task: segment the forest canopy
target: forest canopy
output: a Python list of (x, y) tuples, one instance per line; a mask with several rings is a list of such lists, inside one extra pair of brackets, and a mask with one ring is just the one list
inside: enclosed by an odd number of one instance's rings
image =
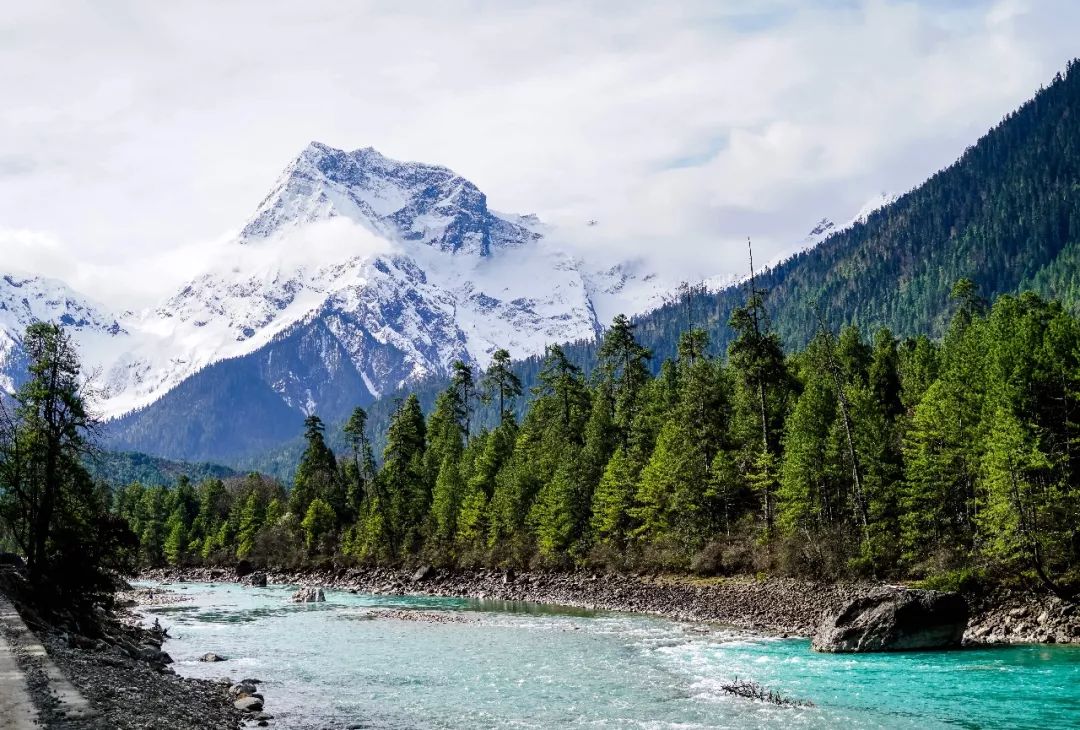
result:
[[(690, 327), (680, 335), (676, 354), (656, 366), (629, 318), (618, 316), (596, 346), (596, 366), (587, 376), (558, 345), (549, 347), (521, 419), (516, 416), (523, 389), (502, 350), (484, 373), (460, 363), (426, 415), (414, 394), (397, 401), (378, 461), (364, 410), (357, 408), (341, 435), (348, 448), (335, 455), (319, 417), (307, 418), (304, 450), (291, 492), (266, 477), (184, 483), (172, 490), (130, 484), (116, 495), (115, 508), (141, 538), (141, 558), (147, 565), (225, 562), (244, 557), (268, 565), (430, 562), (438, 565), (673, 570), (717, 574), (769, 572), (827, 578), (927, 579), (943, 586), (979, 576), (1027, 581), (1068, 597), (1080, 586), (1080, 495), (1077, 418), (1080, 401), (1080, 321), (1060, 304), (1032, 293), (999, 296), (989, 307), (967, 279), (953, 288), (953, 316), (942, 339), (897, 338), (886, 327), (867, 334), (850, 325), (834, 333), (820, 317), (816, 334), (805, 349), (785, 353), (767, 315), (765, 293), (754, 289), (732, 316), (727, 357), (712, 356), (705, 330)], [(483, 404), (498, 404), (498, 421), (478, 426), (475, 412)]]

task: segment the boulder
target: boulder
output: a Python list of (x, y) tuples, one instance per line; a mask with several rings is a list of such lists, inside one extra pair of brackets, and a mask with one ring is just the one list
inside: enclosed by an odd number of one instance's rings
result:
[(422, 582), (434, 576), (435, 572), (434, 568), (430, 565), (423, 565), (414, 572), (411, 579), (414, 582)]
[(159, 649), (152, 646), (146, 646), (138, 650), (137, 658), (141, 659), (149, 663), (155, 664), (166, 665), (172, 663), (173, 661), (169, 654)]
[(812, 646), (815, 651), (841, 653), (899, 651), (951, 648), (959, 646), (967, 625), (968, 609), (966, 602), (960, 594), (923, 590), (898, 590), (860, 597), (851, 601), (835, 613), (827, 613), (813, 639)]
[(202, 662), (219, 662), (226, 661), (227, 658), (212, 652), (210, 652), (201, 656), (199, 660)]
[(324, 591), (321, 588), (309, 586), (303, 586), (290, 598), (294, 602), (302, 603), (313, 602), (321, 602), (325, 601)]
[(242, 580), (242, 584), (254, 587), (267, 587), (267, 577), (265, 573), (261, 572), (253, 572)]
[(233, 706), (237, 709), (244, 712), (255, 713), (260, 712), (263, 708), (263, 702), (260, 698), (254, 697), (245, 697), (235, 701)]
[(254, 567), (251, 562), (243, 558), (242, 560), (238, 561), (235, 567), (235, 576), (242, 578), (249, 575), (254, 571)]
[(229, 693), (231, 697), (239, 699), (253, 696), (257, 694), (257, 689), (252, 682), (240, 682), (229, 687)]

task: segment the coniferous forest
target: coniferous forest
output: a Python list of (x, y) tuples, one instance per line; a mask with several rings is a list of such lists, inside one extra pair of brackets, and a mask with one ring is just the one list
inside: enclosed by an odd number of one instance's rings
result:
[[(629, 319), (618, 316), (597, 345), (597, 366), (587, 376), (557, 345), (549, 348), (522, 419), (514, 407), (526, 395), (503, 350), (484, 373), (460, 363), (426, 415), (415, 395), (398, 400), (377, 461), (364, 410), (358, 407), (342, 432), (348, 447), (334, 454), (320, 418), (307, 418), (304, 453), (291, 490), (264, 476), (180, 484), (173, 490), (131, 484), (115, 494), (115, 508), (140, 538), (140, 559), (147, 565), (231, 562), (239, 558), (276, 567), (323, 563), (433, 563), (438, 565), (692, 571), (704, 574), (769, 573), (828, 578), (922, 579), (931, 586), (954, 587), (982, 580), (1016, 581), (1071, 596), (1080, 584), (1080, 321), (1060, 304), (1030, 293), (985, 302), (969, 279), (953, 286), (951, 319), (942, 338), (897, 338), (888, 329), (832, 331), (822, 317), (807, 348), (785, 353), (768, 317), (767, 292), (752, 288), (730, 318), (731, 338), (725, 357), (713, 356), (704, 330), (688, 328), (679, 339), (677, 354), (654, 368)], [(503, 415), (496, 425), (481, 428), (474, 420), (482, 403)]]

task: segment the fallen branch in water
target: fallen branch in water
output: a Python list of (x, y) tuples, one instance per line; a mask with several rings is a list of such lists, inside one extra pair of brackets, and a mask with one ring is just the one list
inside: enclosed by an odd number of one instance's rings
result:
[(775, 691), (770, 690), (753, 681), (747, 680), (741, 680), (736, 677), (733, 682), (722, 685), (723, 691), (743, 698), (756, 700), (780, 706), (795, 707), (814, 707), (813, 703), (809, 701), (789, 699)]

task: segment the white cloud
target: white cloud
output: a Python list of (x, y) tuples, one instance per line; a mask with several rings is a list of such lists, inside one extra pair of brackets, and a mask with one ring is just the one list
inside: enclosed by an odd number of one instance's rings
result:
[(726, 273), (743, 267), (745, 236), (753, 236), (763, 259), (787, 249), (824, 215), (845, 219), (875, 193), (906, 190), (946, 163), (1060, 69), (1074, 51), (1080, 6), (1070, 0), (939, 3), (878, 0), (642, 3), (399, 3), (275, 2), (107, 3), (70, 1), (23, 4), (0, 17), (0, 89), (0, 229), (0, 266), (44, 271), (104, 299), (140, 302), (163, 292), (222, 252), (222, 232), (239, 228), (288, 161), (312, 138), (344, 148), (372, 145), (389, 156), (446, 164), (476, 182), (496, 209), (532, 213), (575, 230), (590, 218), (601, 223), (581, 239), (593, 250), (664, 257), (666, 265), (699, 273)]

